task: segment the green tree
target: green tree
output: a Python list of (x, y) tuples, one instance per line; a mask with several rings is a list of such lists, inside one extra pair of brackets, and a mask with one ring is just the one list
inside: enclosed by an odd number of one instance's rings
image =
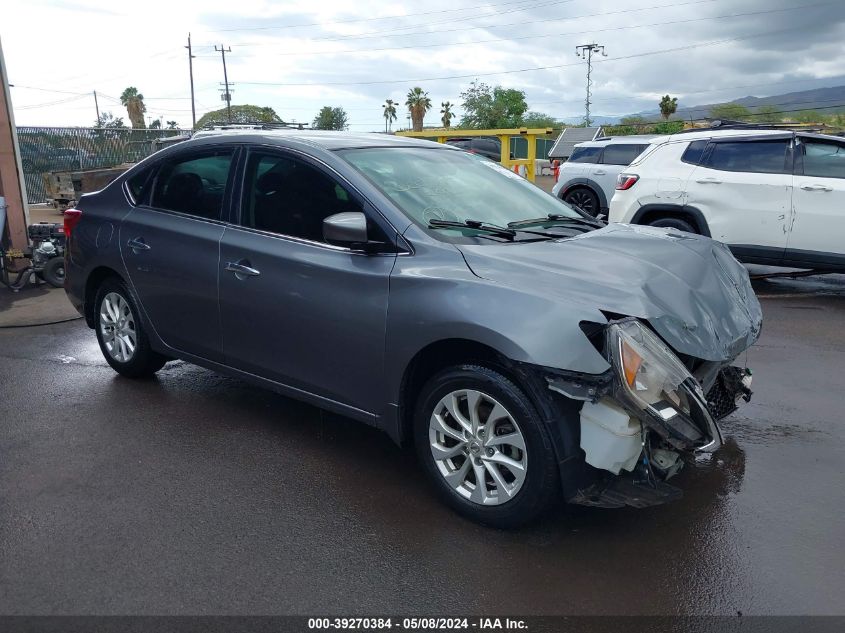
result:
[(636, 115), (631, 115), (620, 118), (620, 125), (627, 126), (633, 126), (631, 127), (653, 125), (654, 121), (650, 121), (646, 118), (642, 116)]
[(453, 117), (453, 113), (451, 109), (453, 105), (448, 101), (441, 103), (441, 120), (443, 127), (447, 129), (451, 127), (451, 120)]
[(668, 120), (677, 110), (677, 97), (671, 97), (667, 94), (662, 97), (659, 106), (663, 119)]
[(170, 120), (166, 122), (167, 125), (167, 129), (178, 129), (178, 122), (174, 120)]
[(162, 120), (160, 119), (155, 119), (150, 123), (149, 128), (150, 129), (161, 129), (162, 127)]
[(127, 87), (120, 96), (120, 102), (127, 109), (127, 113), (133, 129), (142, 129), (145, 127), (144, 122), (144, 114), (146, 111), (146, 107), (144, 103), (144, 96), (140, 93), (136, 87)]
[(320, 111), (313, 121), (312, 128), (319, 130), (345, 130), (348, 126), (348, 115), (342, 107), (323, 106)]
[(427, 92), (423, 91), (420, 87), (414, 87), (407, 93), (406, 104), (412, 119), (412, 127), (414, 131), (421, 131), (423, 127), (423, 122), (425, 114), (431, 109), (432, 104)]
[(397, 119), (396, 103), (391, 99), (387, 99), (382, 107), (383, 107), (383, 114), (385, 121), (385, 134), (392, 130), (392, 122)]
[(532, 128), (555, 128), (560, 126), (555, 118), (543, 112), (530, 111), (523, 117), (522, 126)]
[(122, 129), (126, 129), (126, 125), (125, 125), (122, 117), (114, 117), (111, 112), (106, 111), (102, 113), (95, 123), (95, 127), (99, 128)]
[(732, 120), (739, 121), (746, 120), (751, 114), (750, 110), (741, 104), (731, 103), (725, 103), (712, 106), (709, 113), (710, 119), (725, 120)]
[(655, 124), (652, 133), (657, 134), (674, 134), (684, 130), (684, 125), (683, 121), (662, 121)]
[(511, 128), (521, 126), (523, 122), (523, 117), (528, 109), (524, 92), (513, 89), (506, 89), (500, 86), (493, 88), (483, 82), (473, 81), (468, 89), (461, 93), (463, 114), (461, 121), (461, 127), (479, 129)]
[[(232, 123), (238, 124), (283, 123), (284, 122), (275, 112), (272, 108), (252, 105), (231, 105)], [(206, 113), (197, 122), (197, 130), (208, 126), (225, 125), (229, 123), (227, 113), (227, 109), (225, 108)]]
[(805, 110), (788, 115), (795, 121), (801, 123), (820, 123), (824, 121), (824, 117), (820, 112), (813, 110)]

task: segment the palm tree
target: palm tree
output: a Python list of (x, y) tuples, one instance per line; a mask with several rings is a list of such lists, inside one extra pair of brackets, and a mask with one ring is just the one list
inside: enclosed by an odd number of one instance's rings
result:
[(121, 104), (125, 106), (133, 128), (137, 129), (141, 129), (145, 127), (144, 122), (144, 114), (146, 111), (143, 95), (134, 87), (128, 87), (123, 92), (120, 98)]
[(392, 125), (392, 122), (397, 119), (396, 108), (396, 103), (391, 99), (387, 99), (383, 106), (383, 115), (385, 119), (385, 132), (388, 133)]
[(453, 112), (451, 110), (452, 104), (448, 101), (441, 103), (441, 121), (444, 128), (450, 128), (451, 120), (453, 116)]
[(431, 107), (431, 100), (428, 96), (428, 93), (423, 91), (420, 87), (415, 87), (408, 91), (406, 105), (410, 113), (412, 121), (412, 126), (414, 131), (421, 131), (423, 127), (423, 120), (426, 113)]

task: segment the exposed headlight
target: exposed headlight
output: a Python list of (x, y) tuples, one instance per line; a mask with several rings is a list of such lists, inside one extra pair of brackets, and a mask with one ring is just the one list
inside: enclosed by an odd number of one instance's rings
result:
[(686, 380), (695, 380), (675, 354), (655, 335), (637, 320), (632, 319), (609, 325), (608, 332), (611, 360), (622, 387), (622, 394), (635, 408), (648, 410), (654, 415), (667, 422), (680, 413), (690, 417), (691, 407), (687, 389), (681, 389)]

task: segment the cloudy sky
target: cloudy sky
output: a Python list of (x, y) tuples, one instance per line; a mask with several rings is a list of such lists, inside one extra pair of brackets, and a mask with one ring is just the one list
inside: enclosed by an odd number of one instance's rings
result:
[(192, 32), (197, 115), (221, 107), (222, 62), (214, 44), (232, 47), (226, 59), (235, 103), (271, 106), (284, 120), (311, 121), (322, 105), (342, 106), (348, 112), (352, 131), (384, 129), (381, 105), (387, 97), (403, 103), (409, 87), (417, 85), (428, 91), (435, 105), (425, 122), (435, 124), (442, 101), (460, 102), (459, 94), (475, 78), (490, 84), (525, 90), (530, 108), (561, 118), (583, 115), (585, 62), (574, 55), (576, 45), (594, 42), (605, 45), (607, 54), (594, 65), (594, 114), (617, 115), (653, 109), (661, 94), (677, 95), (682, 105), (720, 102), (747, 95), (763, 96), (845, 83), (845, 0), (442, 0), (379, 2), (315, 0), (151, 0), (131, 2), (120, 0), (16, 0), (4, 6), (0, 31), (18, 125), (90, 125), (96, 119), (92, 91), (98, 91), (100, 109), (128, 119), (116, 99), (127, 85), (136, 86), (145, 95), (149, 116), (191, 125), (186, 38)]

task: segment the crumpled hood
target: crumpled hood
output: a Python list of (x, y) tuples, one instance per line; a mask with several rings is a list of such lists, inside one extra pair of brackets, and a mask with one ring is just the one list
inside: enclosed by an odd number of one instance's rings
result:
[(761, 333), (762, 313), (745, 268), (735, 260), (726, 246), (709, 238), (668, 229), (620, 224), (613, 225), (572, 238), (531, 243), (514, 243), (458, 246), (474, 274), (494, 282), (559, 298), (564, 305), (578, 303), (586, 307), (647, 320), (659, 335), (678, 352), (709, 361), (729, 361), (753, 344)]

